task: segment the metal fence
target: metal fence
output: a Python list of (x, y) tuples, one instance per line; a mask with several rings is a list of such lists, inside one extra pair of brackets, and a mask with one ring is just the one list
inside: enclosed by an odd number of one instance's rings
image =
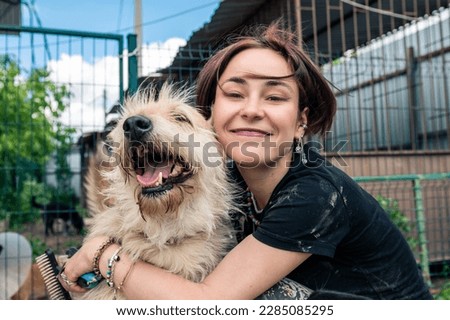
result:
[(336, 94), (338, 98), (339, 111), (333, 131), (335, 139), (348, 141), (342, 151), (403, 150), (450, 150), (450, 142), (448, 138), (450, 130), (450, 55), (450, 10), (441, 8), (432, 15), (398, 28), (364, 46), (351, 49), (342, 57), (323, 65), (324, 74), (339, 90)]
[[(124, 91), (123, 70), (123, 57), (124, 47), (122, 35), (93, 33), (26, 27), (0, 26), (0, 236), (0, 288), (0, 299), (37, 299), (46, 297), (46, 292), (39, 274), (34, 265), (30, 274), (26, 272), (34, 257), (49, 248), (61, 253), (66, 249), (81, 244), (82, 234), (78, 234), (76, 228), (65, 229), (76, 213), (82, 217), (85, 213), (81, 204), (84, 163), (89, 151), (80, 142), (104, 130), (108, 110), (123, 99)], [(50, 228), (46, 228), (40, 209), (44, 206), (50, 207), (51, 202), (57, 204), (51, 210), (59, 219), (47, 219)], [(32, 256), (22, 256), (19, 264), (15, 264), (16, 254), (23, 255), (29, 251)]]
[[(445, 266), (438, 263), (450, 260), (450, 216), (447, 210), (449, 203), (448, 193), (450, 189), (450, 173), (443, 174), (403, 175), (360, 177), (353, 178), (364, 188), (377, 198), (387, 212), (393, 215), (398, 215), (392, 219), (398, 222), (399, 227), (409, 241), (411, 247), (419, 262), (426, 281), (431, 285), (431, 275), (439, 275), (446, 276)], [(391, 197), (394, 193), (395, 198)]]
[[(311, 138), (336, 165), (351, 175), (374, 196), (387, 201), (391, 209), (406, 217), (409, 228), (404, 230), (405, 237), (413, 239), (412, 247), (427, 278), (437, 276), (447, 277), (450, 260), (450, 195), (449, 180), (450, 165), (449, 124), (450, 120), (449, 83), (450, 22), (447, 8), (421, 20), (397, 29), (363, 46), (351, 49), (342, 56), (322, 55), (317, 48), (313, 50), (316, 60), (320, 61), (325, 76), (338, 87), (338, 111), (334, 128), (325, 139)], [(109, 122), (117, 116), (117, 108), (127, 89), (132, 93), (136, 88), (136, 74), (128, 75), (122, 71), (137, 62), (134, 55), (127, 57), (122, 36), (46, 29), (0, 27), (0, 122), (0, 232), (14, 231), (26, 236), (31, 243), (35, 255), (50, 247), (62, 253), (67, 248), (79, 244), (83, 236), (71, 230), (65, 235), (62, 223), (55, 223), (55, 233), (47, 235), (38, 208), (33, 207), (33, 194), (39, 203), (48, 203), (52, 200), (68, 203), (84, 215), (82, 181), (86, 163)], [(141, 65), (142, 81), (162, 81), (169, 79), (194, 83), (202, 64), (213, 53), (213, 48), (187, 46), (180, 48), (174, 61), (166, 57), (174, 49), (162, 44), (147, 47), (139, 52), (142, 61), (153, 61), (152, 65)], [(22, 290), (15, 298), (45, 298), (45, 292), (40, 292), (37, 278), (31, 278), (30, 290)], [(13, 61), (18, 64), (20, 73), (9, 79), (6, 71)], [(65, 88), (69, 94), (65, 95), (64, 90), (52, 88), (41, 91), (44, 77), (59, 88)], [(49, 76), (32, 78), (32, 70), (50, 70)], [(128, 52), (135, 53), (135, 38), (128, 37)], [(39, 132), (51, 127), (50, 138), (40, 136)], [(64, 108), (58, 109), (57, 99), (62, 99)], [(6, 88), (14, 88), (12, 96)]]

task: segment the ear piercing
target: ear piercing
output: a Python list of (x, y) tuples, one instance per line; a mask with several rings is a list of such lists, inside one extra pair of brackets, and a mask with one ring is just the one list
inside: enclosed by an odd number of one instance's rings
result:
[[(295, 152), (300, 154), (301, 160), (301, 162), (305, 165), (306, 165), (308, 161), (306, 157), (306, 155), (303, 148), (303, 134), (297, 142), (297, 144), (295, 148)], [(308, 128), (306, 124), (301, 124), (300, 126), (304, 129), (306, 130)]]

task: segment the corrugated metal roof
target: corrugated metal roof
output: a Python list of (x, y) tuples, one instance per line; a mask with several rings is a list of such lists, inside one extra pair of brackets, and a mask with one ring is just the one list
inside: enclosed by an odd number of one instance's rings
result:
[(204, 45), (206, 43), (214, 45), (218, 41), (220, 41), (222, 36), (240, 26), (260, 8), (267, 0), (248, 0), (244, 1), (240, 0), (223, 0), (213, 15), (210, 22), (205, 23), (203, 27), (193, 33), (191, 37), (188, 41), (188, 45), (194, 47), (200, 44)]
[[(340, 51), (350, 49), (363, 44), (379, 36), (380, 28), (371, 26), (370, 20), (374, 19), (376, 23), (381, 17), (386, 24), (383, 34), (409, 21), (395, 19), (394, 27), (390, 22), (390, 16), (380, 16), (369, 11), (367, 15), (361, 11), (356, 20), (354, 14), (355, 7), (336, 0), (332, 0), (328, 3), (323, 0), (301, 0), (302, 16), (302, 36), (305, 43), (316, 41), (317, 49), (320, 52)], [(254, 22), (254, 17), (264, 5), (278, 3), (270, 0), (223, 0), (211, 18), (210, 22), (204, 24), (202, 28), (194, 32), (187, 43), (187, 47), (200, 47), (214, 46), (228, 34), (246, 24), (249, 20)], [(401, 1), (392, 2), (392, 0), (372, 0), (366, 1), (356, 0), (355, 3), (363, 3), (375, 9), (390, 8), (394, 13), (412, 14), (414, 10), (419, 17), (425, 14), (429, 5), (431, 10), (435, 10), (446, 1), (436, 1), (436, 4), (428, 4), (424, 1), (418, 1), (405, 7), (406, 4)], [(264, 7), (264, 15), (269, 21), (279, 18), (277, 10), (268, 11), (268, 7)], [(347, 34), (347, 43), (342, 43), (342, 29), (348, 33), (358, 32), (358, 34)], [(315, 20), (312, 20), (311, 11), (315, 11)], [(283, 6), (282, 0), (277, 6)], [(292, 3), (292, 14), (295, 14)], [(356, 37), (360, 43), (355, 43)], [(327, 11), (329, 15), (327, 20)]]
[[(357, 10), (352, 6), (336, 0), (300, 0), (301, 7), (302, 37), (305, 47), (319, 63), (341, 56), (347, 50), (363, 45), (385, 33), (399, 27), (407, 22), (401, 19), (393, 19), (387, 15), (380, 15), (374, 12)], [(225, 37), (247, 25), (257, 23), (267, 23), (280, 17), (280, 9), (288, 2), (275, 0), (223, 0), (213, 14), (210, 21), (204, 24), (203, 27), (193, 33), (185, 47), (180, 49), (171, 66), (160, 72), (169, 74), (168, 69), (178, 70), (178, 75), (195, 72), (203, 61), (208, 58), (208, 50), (213, 50), (222, 42)], [(447, 0), (424, 1), (418, 0), (409, 2), (386, 0), (355, 0), (356, 3), (362, 3), (375, 9), (383, 9), (406, 15), (414, 14), (418, 17), (422, 16), (431, 10), (436, 10), (442, 5), (448, 5)], [(285, 17), (296, 23), (294, 1), (290, 1), (290, 17)], [(341, 33), (345, 29), (345, 36)], [(283, 14), (289, 14), (285, 10)]]

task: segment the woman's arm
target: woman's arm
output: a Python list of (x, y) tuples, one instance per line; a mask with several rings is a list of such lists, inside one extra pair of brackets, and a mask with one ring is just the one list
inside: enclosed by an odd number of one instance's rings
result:
[[(202, 283), (196, 283), (144, 262), (137, 262), (129, 273), (121, 290), (128, 299), (154, 299), (158, 300), (175, 299), (189, 300), (194, 299), (212, 299), (216, 300), (227, 299), (254, 299), (289, 273), (308, 258), (310, 254), (294, 252), (278, 249), (268, 246), (257, 240), (252, 236), (248, 236), (229, 253), (209, 276)], [(132, 265), (131, 261), (125, 254), (121, 254), (121, 259), (115, 264), (114, 279), (117, 286), (129, 271)], [(112, 245), (102, 254), (99, 265), (101, 273), (105, 276), (107, 267), (107, 262), (119, 245)], [(77, 261), (69, 261), (66, 265), (65, 272), (69, 279), (75, 279), (80, 271), (76, 269)], [(71, 291), (80, 291), (79, 287), (65, 287)], [(83, 259), (76, 255), (71, 259)], [(86, 262), (79, 264), (86, 266)]]

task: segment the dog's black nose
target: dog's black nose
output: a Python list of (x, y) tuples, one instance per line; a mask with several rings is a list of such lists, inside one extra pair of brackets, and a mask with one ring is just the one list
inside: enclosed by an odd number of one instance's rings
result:
[(153, 126), (151, 120), (143, 116), (137, 115), (139, 116), (133, 116), (126, 119), (123, 125), (123, 129), (128, 138), (132, 140), (140, 140), (144, 135), (152, 130)]

